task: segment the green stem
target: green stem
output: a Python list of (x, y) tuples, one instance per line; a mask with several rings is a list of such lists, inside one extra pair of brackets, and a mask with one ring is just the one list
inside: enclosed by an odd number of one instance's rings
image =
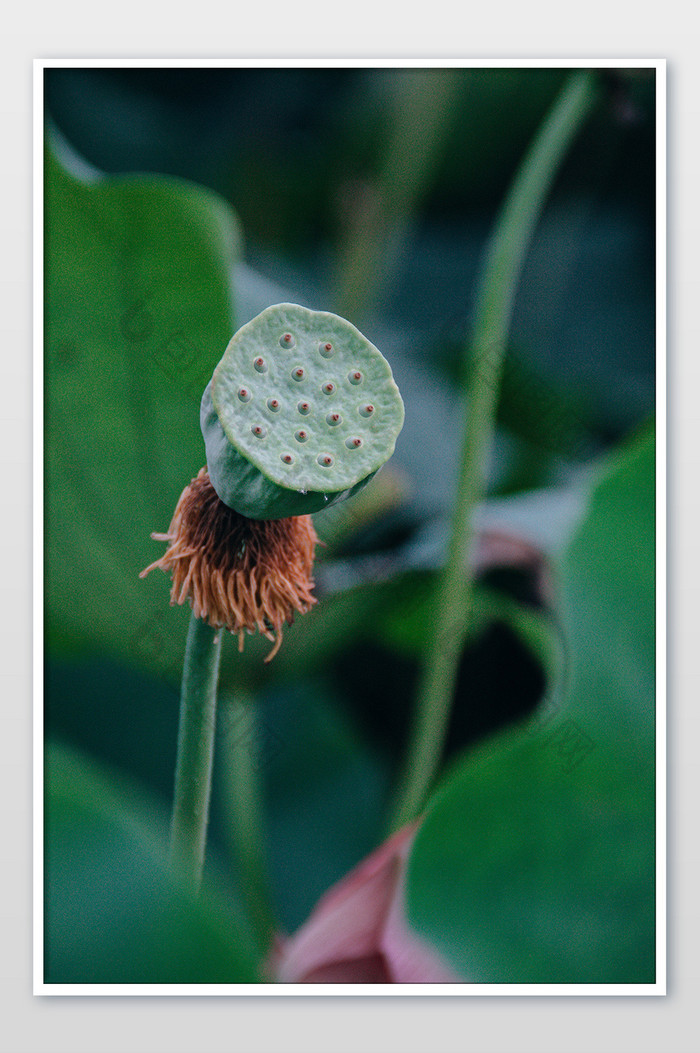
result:
[(173, 814), (171, 830), (171, 863), (196, 890), (200, 885), (204, 863), (215, 733), (217, 688), (222, 631), (214, 629), (192, 614), (188, 631), (183, 672)]
[(442, 755), (460, 659), (469, 624), (473, 590), (473, 573), (469, 556), (473, 533), (473, 513), (486, 494), (488, 455), (492, 441), (501, 374), (516, 289), (526, 252), (546, 197), (567, 148), (591, 110), (597, 95), (595, 75), (591, 70), (572, 74), (542, 125), (523, 160), (497, 220), (486, 254), (477, 295), (471, 351), (471, 368), (457, 488), (447, 558), (438, 590), (439, 604), (419, 687), (415, 717), (391, 828), (396, 829), (415, 818), (422, 809)]
[(233, 851), (238, 861), (241, 880), (241, 891), (255, 936), (263, 953), (268, 949), (275, 931), (279, 928), (271, 903), (271, 895), (268, 882), (263, 837), (264, 822), (260, 774), (261, 768), (261, 747), (256, 705), (253, 699), (241, 696), (230, 700), (226, 707), (226, 731), (222, 738), (221, 747), (226, 750), (226, 763), (221, 766), (227, 781), (225, 799), (229, 807), (231, 821), (229, 825)]

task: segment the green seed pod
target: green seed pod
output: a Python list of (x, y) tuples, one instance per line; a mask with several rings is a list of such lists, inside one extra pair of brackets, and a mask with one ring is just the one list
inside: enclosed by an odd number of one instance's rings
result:
[(404, 405), (388, 364), (379, 351), (349, 321), (328, 312), (315, 312), (293, 304), (281, 304), (269, 307), (234, 334), (202, 397), (201, 420), (210, 479), (222, 502), (250, 519), (275, 519), (315, 512), (360, 490), (392, 455), (404, 418)]

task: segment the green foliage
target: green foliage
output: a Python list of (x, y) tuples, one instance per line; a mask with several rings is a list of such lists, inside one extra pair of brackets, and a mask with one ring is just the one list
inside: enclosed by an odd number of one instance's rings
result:
[(167, 610), (168, 581), (160, 575), (139, 582), (138, 573), (158, 555), (150, 532), (166, 529), (180, 492), (205, 462), (197, 415), (201, 394), (235, 327), (228, 272), (240, 249), (236, 220), (215, 195), (180, 181), (149, 177), (107, 178), (84, 184), (67, 173), (48, 149), (46, 161), (45, 452), (46, 484), (46, 619), (48, 648), (107, 652), (178, 679), (181, 667), (188, 612)]
[[(319, 897), (376, 846), (380, 839), (389, 786), (387, 763), (359, 732), (344, 709), (333, 682), (325, 676), (307, 676), (258, 698), (258, 741), (255, 762), (264, 776), (266, 853), (281, 928), (290, 933), (306, 919)], [(223, 700), (220, 721), (214, 790), (224, 819), (224, 833), (231, 828), (236, 778), (229, 768), (235, 737), (242, 733)]]
[[(239, 253), (239, 234), (235, 218), (215, 195), (180, 181), (151, 177), (107, 178), (88, 184), (71, 177), (48, 148), (46, 163), (46, 306), (45, 319), (46, 609), (47, 643), (50, 654), (107, 654), (176, 683), (180, 681), (189, 610), (168, 607), (169, 580), (160, 573), (139, 581), (138, 573), (161, 553), (149, 534), (167, 528), (180, 492), (206, 460), (198, 419), (200, 397), (235, 327), (228, 271)], [(222, 657), (222, 683), (245, 683), (248, 688), (269, 678), (261, 662), (267, 645), (251, 637), (242, 656), (226, 645)], [(324, 636), (315, 632), (305, 636), (305, 654), (328, 650)], [(286, 651), (304, 623), (303, 618), (285, 640)]]
[(82, 755), (53, 745), (46, 754), (45, 861), (45, 982), (49, 984), (196, 983), (259, 983), (260, 977), (250, 937), (240, 931), (235, 912), (212, 887), (205, 884), (198, 898), (171, 876), (166, 849), (167, 823), (156, 802), (146, 797), (142, 787), (124, 786)]
[(654, 833), (655, 808), (654, 745), (654, 439), (648, 432), (615, 459), (593, 491), (587, 517), (562, 560), (561, 575), (566, 635), (569, 649), (568, 686), (564, 707), (540, 713), (532, 723), (506, 731), (460, 759), (433, 798), (410, 858), (407, 905), (413, 927), (437, 946), (467, 980), (482, 983), (653, 983), (655, 974)]

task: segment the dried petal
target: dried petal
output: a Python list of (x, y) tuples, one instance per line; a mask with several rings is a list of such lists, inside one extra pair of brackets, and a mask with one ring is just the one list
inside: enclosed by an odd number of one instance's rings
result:
[(139, 577), (144, 577), (156, 567), (172, 573), (171, 604), (182, 604), (188, 599), (195, 615), (215, 628), (224, 627), (239, 636), (239, 646), (242, 650), (245, 631), (259, 631), (275, 644), (265, 661), (271, 661), (281, 645), (283, 623), (292, 623), (295, 612), (306, 613), (317, 601), (312, 594), (314, 549), (318, 540), (309, 514), (274, 520), (253, 520), (242, 516), (221, 502), (204, 467), (184, 490), (177, 504), (168, 532), (151, 534), (154, 539), (168, 542), (168, 548), (163, 556), (142, 571)]

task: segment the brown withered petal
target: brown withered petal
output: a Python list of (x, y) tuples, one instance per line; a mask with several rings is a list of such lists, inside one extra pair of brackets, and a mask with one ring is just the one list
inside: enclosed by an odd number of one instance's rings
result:
[(284, 622), (292, 624), (295, 612), (306, 613), (317, 601), (312, 594), (314, 549), (318, 539), (309, 515), (272, 520), (251, 520), (240, 515), (222, 502), (211, 484), (206, 468), (202, 468), (180, 496), (168, 532), (151, 534), (152, 539), (169, 543), (164, 555), (141, 572), (141, 578), (157, 567), (172, 572), (171, 604), (189, 602), (194, 614), (215, 628), (224, 627), (239, 636), (239, 650), (243, 649), (244, 633), (258, 631), (275, 644), (265, 662), (272, 659), (281, 646)]

